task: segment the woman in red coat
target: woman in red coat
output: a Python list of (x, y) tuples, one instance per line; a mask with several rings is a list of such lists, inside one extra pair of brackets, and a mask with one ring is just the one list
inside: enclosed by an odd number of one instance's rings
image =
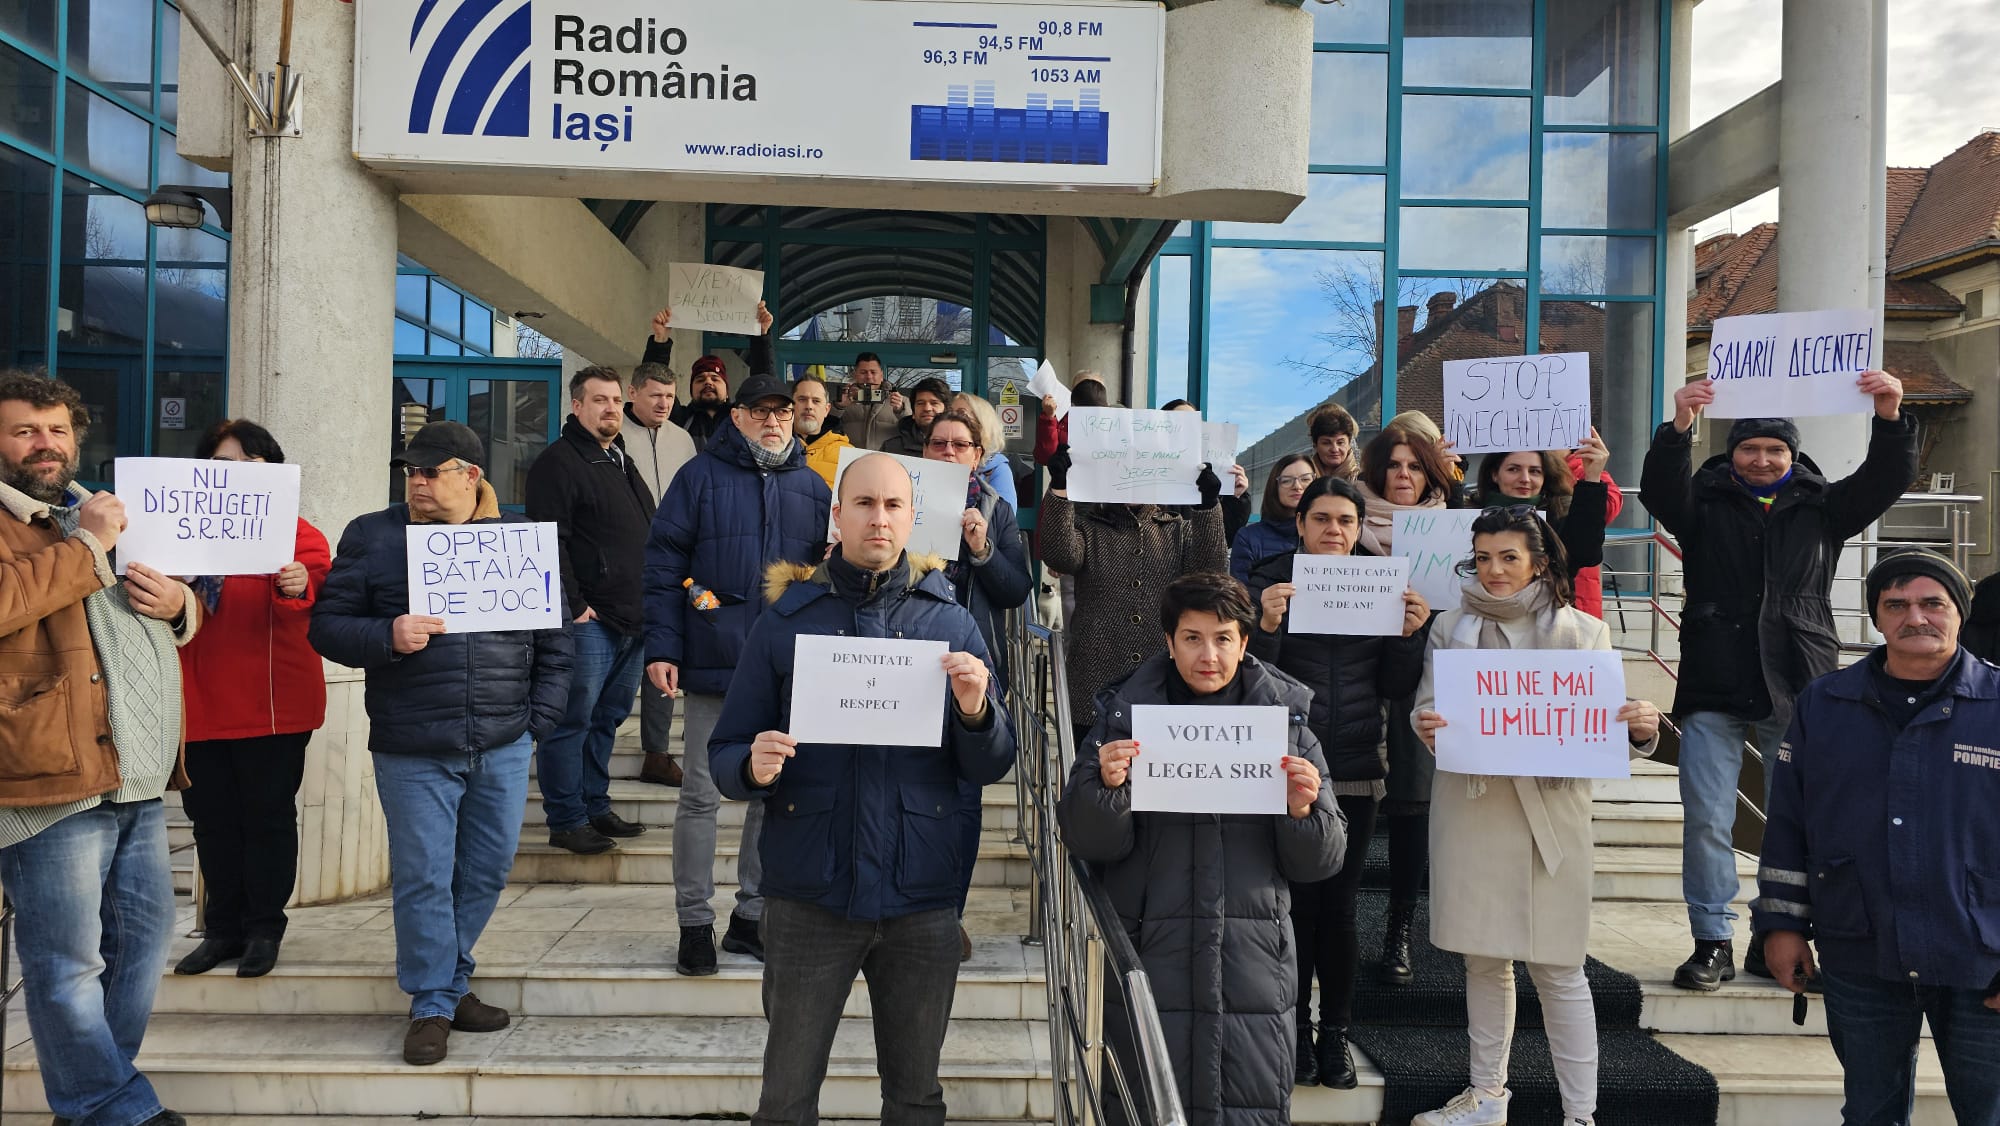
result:
[[(226, 960), (238, 959), (238, 977), (259, 977), (273, 969), (287, 921), (284, 909), (295, 884), (298, 846), (296, 796), (302, 780), (307, 743), (326, 715), (326, 691), (321, 659), (306, 641), (311, 610), (332, 563), (328, 541), (302, 518), (298, 521), (294, 559), (273, 575), (205, 576), (191, 582), (207, 606), (201, 633), (182, 650), (189, 788), (183, 791), (183, 805), (192, 821), (205, 892), (205, 938), (176, 966), (176, 974), (201, 974)], [(203, 438), (196, 456), (212, 460), (282, 462), (284, 453), (269, 433), (254, 422), (233, 419), (219, 424)]]

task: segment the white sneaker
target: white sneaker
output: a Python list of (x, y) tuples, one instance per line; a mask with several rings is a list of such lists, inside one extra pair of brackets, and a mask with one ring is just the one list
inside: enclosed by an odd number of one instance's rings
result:
[(1441, 1108), (1418, 1115), (1411, 1120), (1411, 1126), (1506, 1126), (1508, 1108), (1511, 1098), (1511, 1091), (1505, 1091), (1498, 1097), (1490, 1096), (1476, 1088), (1470, 1087)]

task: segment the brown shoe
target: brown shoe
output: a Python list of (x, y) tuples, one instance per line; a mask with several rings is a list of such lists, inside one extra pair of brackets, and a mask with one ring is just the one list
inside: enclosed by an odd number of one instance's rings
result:
[(961, 961), (962, 963), (970, 960), (973, 950), (972, 941), (966, 928), (962, 924), (959, 928)]
[(406, 1063), (418, 1066), (434, 1065), (444, 1060), (447, 1054), (447, 1043), (453, 1022), (443, 1017), (428, 1017), (412, 1021), (405, 1039), (403, 1057)]
[(452, 1029), (472, 1033), (484, 1033), (502, 1030), (509, 1026), (511, 1017), (507, 1010), (483, 1002), (474, 994), (469, 992), (460, 999), (450, 1024)]
[(639, 776), (640, 781), (672, 787), (682, 787), (684, 779), (683, 769), (670, 753), (663, 752), (647, 752)]

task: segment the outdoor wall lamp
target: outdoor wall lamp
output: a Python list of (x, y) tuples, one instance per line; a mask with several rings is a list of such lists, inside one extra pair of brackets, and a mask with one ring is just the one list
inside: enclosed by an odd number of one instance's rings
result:
[(293, 25), (293, 0), (284, 0), (278, 58), (273, 72), (252, 77), (222, 49), (191, 8), (182, 8), (180, 13), (233, 80), (250, 113), (250, 135), (264, 137), (300, 136), (302, 132), (298, 111), (300, 76), (292, 72), (289, 58)]
[(181, 185), (162, 185), (143, 202), (148, 224), (171, 228), (199, 228), (205, 217), (203, 203), (215, 208), (219, 227), (226, 232), (231, 230), (232, 214), (231, 192), (228, 188)]

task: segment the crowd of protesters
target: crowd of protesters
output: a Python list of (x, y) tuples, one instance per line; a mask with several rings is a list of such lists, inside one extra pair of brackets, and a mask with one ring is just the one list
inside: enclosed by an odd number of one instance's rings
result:
[[(872, 995), (885, 1123), (944, 1122), (939, 1056), (968, 935), (961, 921), (981, 843), (981, 791), (1014, 765), (1006, 617), (1033, 597), (1038, 564), (1060, 581), (1075, 759), (1057, 808), (1062, 841), (1097, 870), (1154, 984), (1168, 1056), (1191, 1122), (1286, 1123), (1295, 1084), (1351, 1089), (1361, 861), (1381, 825), (1391, 873), (1380, 980), (1410, 984), (1418, 905), (1429, 887), (1431, 943), (1464, 957), (1470, 1068), (1464, 1093), (1414, 1121), (1427, 1126), (1506, 1123), (1517, 960), (1538, 987), (1567, 1126), (1589, 1126), (1596, 1111), (1597, 1031), (1584, 963), (1592, 903), (1591, 786), (1574, 778), (1477, 777), (1436, 767), (1438, 650), (1611, 648), (1597, 569), (1623, 500), (1595, 431), (1573, 449), (1487, 453), (1470, 474), (1430, 418), (1405, 412), (1370, 435), (1330, 402), (1308, 417), (1309, 443), (1251, 482), (1241, 466), (1202, 464), (1192, 505), (1080, 503), (1060, 404), (1044, 401), (1032, 460), (1047, 473), (1030, 548), (1016, 468), (992, 405), (934, 378), (895, 388), (877, 355), (860, 354), (837, 391), (816, 375), (782, 379), (763, 306), (743, 376), (703, 355), (680, 394), (663, 310), (632, 373), (586, 366), (569, 380), (570, 416), (525, 476), (525, 514), (501, 510), (481, 437), (455, 421), (424, 425), (393, 460), (405, 498), (327, 537), (301, 519), (292, 560), (270, 575), (176, 577), (108, 561), (126, 521), (117, 497), (75, 483), (88, 413), (68, 386), (28, 372), (0, 376), (0, 871), (20, 916), (17, 937), (45, 1088), (60, 1123), (180, 1123), (133, 1064), (173, 929), (161, 794), (181, 787), (203, 875), (205, 935), (173, 972), (267, 975), (279, 961), (298, 859), (296, 797), (327, 705), (321, 658), (363, 670), (375, 778), (388, 830), (398, 984), (411, 1000), (402, 1058), (416, 1066), (447, 1059), (451, 1035), (507, 1028), (512, 1016), (474, 993), (475, 947), (512, 869), (533, 760), (551, 846), (593, 855), (650, 830), (611, 807), (612, 746), (636, 708), (645, 781), (678, 788), (672, 851), (681, 975), (717, 974), (721, 950), (761, 961), (769, 1033), (756, 1123), (812, 1122), (849, 987), (863, 973)], [(1865, 374), (1876, 413), (1866, 461), (1839, 482), (1820, 476), (1787, 419), (1737, 420), (1720, 455), (1691, 468), (1691, 429), (1712, 392), (1691, 383), (1645, 455), (1643, 498), (1686, 553), (1686, 660), (1677, 700), (1691, 955), (1675, 984), (1709, 990), (1734, 976), (1734, 776), (1746, 740), (1768, 753), (1770, 822), (1747, 970), (1825, 994), (1853, 1122), (1902, 1121), (1919, 1018), (1929, 1018), (1959, 1121), (1993, 1123), (2000, 1114), (2000, 864), (1998, 751), (2000, 591), (1927, 552), (1887, 556), (1867, 579), (1868, 606), (1887, 643), (1839, 672), (1828, 590), (1840, 544), (1880, 516), (1914, 474), (1915, 438), (1893, 376)], [(914, 745), (802, 753), (791, 715), (796, 639), (813, 634), (943, 641), (943, 726)], [(1286, 812), (1261, 816), (1134, 812), (1137, 707), (1281, 706)], [(407, 528), (521, 521), (557, 526), (563, 627), (469, 634), (408, 610)], [(1474, 507), (1458, 608), (1438, 612), (1413, 588), (1390, 637), (1295, 631), (1296, 557), (1392, 555), (1398, 514)], [(968, 480), (956, 553), (911, 552), (917, 498), (909, 460), (962, 465)], [(718, 938), (713, 899), (721, 802), (747, 802), (733, 908)], [(199, 458), (282, 463), (279, 439), (250, 420), (229, 420), (202, 438)], [(1635, 756), (1653, 754), (1665, 722), (1658, 706), (1633, 699), (1619, 713)], [(1074, 379), (1075, 405), (1111, 402), (1101, 377)], [(686, 734), (678, 762), (668, 744), (676, 705)], [(1111, 1020), (1113, 1051), (1137, 1050)]]

